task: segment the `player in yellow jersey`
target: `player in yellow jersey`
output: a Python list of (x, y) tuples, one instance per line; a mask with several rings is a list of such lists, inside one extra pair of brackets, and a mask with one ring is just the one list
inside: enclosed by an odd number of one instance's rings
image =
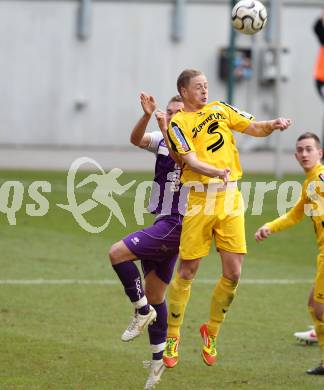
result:
[(320, 141), (316, 134), (306, 132), (297, 139), (295, 157), (305, 172), (306, 178), (303, 184), (300, 198), (295, 205), (289, 212), (259, 228), (255, 234), (256, 241), (260, 241), (267, 238), (273, 233), (281, 231), (294, 225), (301, 221), (305, 215), (311, 216), (315, 229), (319, 251), (317, 259), (317, 271), (314, 283), (309, 295), (308, 306), (309, 311), (315, 326), (318, 341), (322, 354), (322, 361), (320, 365), (313, 369), (309, 369), (307, 373), (313, 375), (324, 375), (324, 199), (321, 195), (324, 191), (324, 166), (320, 163), (323, 153), (320, 145)]
[[(168, 338), (163, 357), (165, 365), (170, 368), (178, 363), (178, 348), (180, 337), (180, 327), (183, 321), (185, 309), (190, 295), (191, 285), (202, 258), (208, 255), (213, 237), (221, 258), (222, 268), (222, 275), (215, 287), (212, 295), (209, 321), (201, 326), (200, 332), (203, 339), (202, 358), (207, 365), (213, 365), (216, 361), (216, 337), (234, 296), (240, 276), (243, 257), (246, 252), (244, 217), (241, 195), (237, 188), (237, 182), (242, 175), (238, 152), (232, 130), (258, 137), (268, 136), (276, 129), (285, 130), (291, 123), (289, 119), (280, 118), (270, 121), (256, 122), (252, 116), (220, 101), (208, 102), (208, 85), (206, 77), (201, 71), (188, 69), (182, 72), (177, 81), (178, 91), (183, 98), (184, 108), (174, 116), (169, 126), (168, 133), (170, 145), (184, 163), (181, 179), (184, 185), (196, 187), (190, 188), (187, 212), (184, 218), (180, 244), (180, 259), (177, 273), (170, 285), (169, 292)], [(220, 168), (228, 171), (228, 177), (225, 183), (217, 177)]]

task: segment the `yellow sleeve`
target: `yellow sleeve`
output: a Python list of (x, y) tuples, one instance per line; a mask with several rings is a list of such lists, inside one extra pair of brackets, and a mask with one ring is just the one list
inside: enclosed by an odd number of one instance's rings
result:
[(276, 232), (286, 229), (298, 223), (303, 219), (305, 215), (304, 210), (305, 198), (302, 191), (302, 195), (293, 208), (286, 213), (280, 217), (266, 224), (273, 233)]
[(173, 118), (169, 125), (167, 133), (169, 142), (171, 149), (177, 153), (181, 154), (185, 154), (196, 151), (193, 144), (190, 133), (188, 135), (188, 132), (184, 125), (180, 121)]
[(228, 115), (229, 119), (229, 124), (228, 124), (230, 129), (240, 132), (244, 132), (251, 122), (255, 119), (254, 116), (246, 112), (242, 111), (241, 111), (237, 108), (224, 102), (221, 102)]

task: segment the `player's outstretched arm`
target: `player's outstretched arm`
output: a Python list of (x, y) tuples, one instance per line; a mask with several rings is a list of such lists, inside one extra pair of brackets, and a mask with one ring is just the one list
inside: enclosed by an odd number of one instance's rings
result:
[(213, 167), (213, 166), (199, 160), (198, 159), (195, 152), (191, 152), (186, 154), (181, 155), (181, 157), (187, 166), (193, 171), (212, 178), (218, 178), (222, 179), (225, 183), (228, 182), (230, 173), (230, 169), (228, 168), (224, 169), (220, 169)]
[(266, 225), (264, 225), (258, 229), (255, 234), (255, 237), (256, 241), (261, 241), (267, 238), (272, 234), (271, 229)]
[(246, 129), (245, 128), (244, 134), (247, 134), (256, 137), (265, 137), (270, 135), (273, 131), (278, 130), (283, 131), (287, 129), (292, 123), (292, 119), (282, 118), (277, 118), (277, 119), (266, 121), (252, 121)]
[(171, 149), (168, 138), (167, 133), (168, 126), (167, 124), (166, 113), (160, 110), (157, 110), (156, 114), (155, 114), (158, 125), (162, 133), (169, 152), (169, 154), (174, 161), (180, 166), (182, 165), (182, 161), (180, 157)]
[(142, 116), (135, 125), (131, 133), (130, 138), (130, 142), (136, 146), (144, 148), (148, 146), (151, 140), (150, 134), (145, 133), (148, 123), (150, 119), (156, 108), (156, 102), (154, 97), (143, 92), (140, 95), (140, 101), (144, 112)]

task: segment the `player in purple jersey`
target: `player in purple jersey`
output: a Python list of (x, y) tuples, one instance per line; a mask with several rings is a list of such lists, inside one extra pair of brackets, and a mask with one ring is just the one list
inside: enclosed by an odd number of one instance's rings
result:
[[(167, 306), (165, 300), (166, 288), (170, 281), (177, 258), (181, 231), (182, 217), (184, 213), (185, 199), (180, 199), (180, 193), (184, 198), (185, 192), (181, 190), (180, 177), (181, 169), (171, 157), (164, 137), (170, 120), (183, 106), (181, 96), (174, 96), (169, 102), (165, 114), (160, 111), (156, 112), (156, 118), (161, 131), (146, 132), (147, 125), (156, 108), (156, 103), (154, 97), (141, 93), (140, 98), (144, 113), (137, 123), (132, 131), (130, 139), (133, 144), (154, 153), (156, 157), (155, 174), (148, 210), (156, 216), (155, 223), (149, 227), (130, 234), (110, 247), (109, 255), (112, 266), (124, 287), (125, 292), (134, 306), (135, 312), (133, 319), (121, 337), (122, 341), (129, 341), (140, 335), (148, 326), (149, 339), (152, 352), (151, 370), (144, 389), (151, 389), (160, 379), (164, 369), (162, 357), (165, 346), (167, 327)], [(145, 279), (145, 290), (143, 289), (141, 277), (138, 269), (133, 260), (140, 260)], [(178, 208), (183, 204), (183, 210)]]

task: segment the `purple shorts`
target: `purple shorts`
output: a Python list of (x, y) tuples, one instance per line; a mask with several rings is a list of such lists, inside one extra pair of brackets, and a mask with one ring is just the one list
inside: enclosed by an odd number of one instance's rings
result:
[(123, 241), (127, 247), (137, 258), (141, 260), (142, 267), (145, 277), (150, 271), (154, 270), (160, 279), (168, 285), (172, 277), (174, 267), (178, 256), (180, 239), (182, 224), (182, 215), (171, 215), (158, 218), (153, 225), (149, 227), (130, 234), (123, 239)]

